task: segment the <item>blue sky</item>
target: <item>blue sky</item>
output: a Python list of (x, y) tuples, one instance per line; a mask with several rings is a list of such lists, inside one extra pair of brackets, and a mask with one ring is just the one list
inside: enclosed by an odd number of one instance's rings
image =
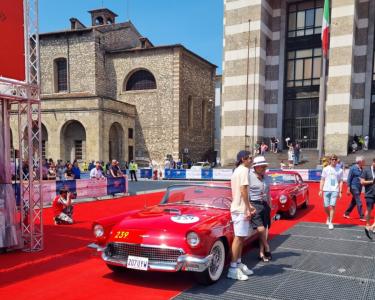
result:
[(70, 28), (69, 18), (76, 17), (87, 26), (91, 24), (90, 18), (88, 10), (100, 8), (103, 6), (110, 9), (119, 15), (116, 22), (122, 22), (130, 19), (142, 35), (149, 38), (155, 45), (182, 44), (189, 49), (218, 66), (217, 74), (221, 74), (222, 54), (223, 19), (223, 0), (65, 0), (61, 1), (53, 0), (39, 0), (39, 22), (40, 32), (44, 32), (55, 31)]

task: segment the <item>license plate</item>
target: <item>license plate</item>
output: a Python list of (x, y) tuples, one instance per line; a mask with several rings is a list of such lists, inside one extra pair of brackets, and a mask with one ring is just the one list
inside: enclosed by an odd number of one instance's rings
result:
[(127, 268), (147, 271), (148, 267), (148, 258), (143, 257), (133, 256), (129, 255), (127, 261)]

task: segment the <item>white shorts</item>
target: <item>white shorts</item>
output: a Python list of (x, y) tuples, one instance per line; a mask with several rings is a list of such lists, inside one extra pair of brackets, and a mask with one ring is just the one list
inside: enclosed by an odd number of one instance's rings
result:
[(233, 224), (234, 232), (235, 236), (241, 237), (245, 237), (250, 236), (251, 233), (250, 220), (246, 219), (245, 214), (243, 213), (236, 213), (232, 212), (231, 215), (232, 220)]

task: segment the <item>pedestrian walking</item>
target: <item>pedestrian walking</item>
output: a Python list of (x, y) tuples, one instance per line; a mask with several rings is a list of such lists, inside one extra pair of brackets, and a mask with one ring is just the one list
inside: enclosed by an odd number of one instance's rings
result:
[(320, 184), (319, 197), (323, 196), (324, 202), (324, 206), (325, 212), (327, 216), (327, 220), (326, 224), (330, 230), (334, 229), (333, 220), (335, 212), (335, 208), (337, 199), (342, 197), (343, 175), (343, 170), (336, 167), (338, 158), (335, 154), (330, 157), (330, 164), (324, 168), (323, 168), (321, 176)]
[(347, 195), (353, 195), (350, 203), (344, 214), (344, 218), (350, 219), (350, 214), (355, 206), (357, 206), (357, 210), (361, 221), (365, 221), (364, 215), (362, 209), (362, 202), (360, 197), (362, 189), (361, 177), (365, 163), (364, 159), (361, 155), (356, 158), (356, 164), (352, 166), (349, 170), (347, 181)]
[(268, 164), (263, 156), (256, 156), (253, 161), (253, 170), (250, 171), (249, 182), (249, 197), (250, 203), (255, 209), (255, 215), (251, 219), (252, 228), (258, 232), (259, 240), (259, 259), (264, 262), (267, 262), (272, 259), (270, 248), (268, 241), (268, 233), (271, 223), (271, 219), (270, 215), (271, 211), (270, 204), (270, 195), (269, 182), (265, 173), (267, 168)]
[(361, 184), (366, 187), (365, 188), (366, 210), (365, 216), (366, 220), (365, 232), (368, 238), (372, 239), (373, 231), (375, 227), (375, 219), (372, 225), (370, 221), (371, 217), (371, 213), (374, 205), (375, 199), (375, 159), (373, 159), (372, 165), (369, 167), (364, 169), (361, 176)]
[(241, 260), (243, 246), (245, 238), (249, 236), (250, 232), (250, 219), (255, 210), (250, 204), (248, 198), (249, 174), (249, 170), (252, 160), (251, 154), (249, 151), (242, 150), (237, 155), (236, 167), (231, 178), (232, 197), (231, 210), (231, 217), (233, 224), (234, 234), (235, 236), (232, 245), (232, 254), (230, 266), (227, 276), (229, 278), (239, 280), (247, 280), (249, 275), (253, 275), (253, 271), (248, 268)]

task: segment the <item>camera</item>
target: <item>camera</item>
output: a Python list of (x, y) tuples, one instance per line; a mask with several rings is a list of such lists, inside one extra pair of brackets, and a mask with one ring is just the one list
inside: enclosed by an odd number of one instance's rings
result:
[(77, 197), (77, 192), (71, 192), (71, 199), (76, 199)]

